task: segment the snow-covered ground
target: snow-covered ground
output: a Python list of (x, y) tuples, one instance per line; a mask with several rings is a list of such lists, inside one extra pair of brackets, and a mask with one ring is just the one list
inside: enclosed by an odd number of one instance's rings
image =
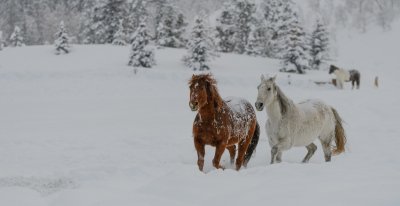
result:
[[(161, 49), (155, 53), (159, 65), (152, 69), (141, 70), (135, 75), (127, 65), (129, 47), (99, 46), (75, 46), (72, 54), (55, 56), (51, 46), (8, 48), (0, 52), (0, 205), (104, 206), (119, 205), (286, 205), (400, 205), (400, 156), (398, 150), (400, 143), (400, 111), (399, 80), (400, 68), (397, 37), (400, 31), (394, 31), (389, 33), (375, 32), (359, 36), (340, 36), (336, 65), (358, 70), (362, 72), (361, 90), (351, 91), (349, 83), (343, 92), (330, 85), (317, 86), (312, 81), (330, 81), (327, 71), (313, 72), (303, 76), (291, 75), (289, 84), (288, 74), (277, 73), (279, 68), (278, 61), (237, 55), (222, 55), (212, 66), (222, 96), (241, 96), (254, 103), (261, 73), (278, 74), (278, 83), (286, 94), (296, 102), (311, 98), (321, 99), (336, 108), (346, 122), (345, 127), (348, 137), (347, 153), (334, 157), (331, 163), (324, 163), (321, 145), (308, 165), (300, 163), (306, 152), (305, 148), (296, 148), (284, 153), (282, 163), (269, 166), (270, 152), (264, 127), (267, 118), (265, 112), (258, 112), (257, 116), (262, 127), (261, 140), (248, 167), (236, 172), (229, 164), (228, 154), (224, 154), (222, 164), (230, 168), (223, 171), (214, 169), (210, 163), (215, 149), (207, 146), (205, 173), (199, 172), (196, 164), (197, 158), (192, 139), (191, 128), (195, 114), (188, 107), (188, 80), (192, 74), (180, 62), (185, 50)], [(373, 79), (378, 74), (380, 81), (380, 89), (373, 88)]]

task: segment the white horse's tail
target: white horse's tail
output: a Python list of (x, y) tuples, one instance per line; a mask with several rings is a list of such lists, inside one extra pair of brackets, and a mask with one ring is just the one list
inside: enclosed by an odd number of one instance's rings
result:
[(333, 149), (332, 151), (334, 155), (337, 155), (341, 153), (345, 152), (345, 145), (347, 141), (345, 131), (342, 125), (343, 120), (342, 119), (339, 115), (337, 111), (333, 108), (331, 108), (335, 118), (336, 123), (335, 124), (335, 141), (336, 145)]

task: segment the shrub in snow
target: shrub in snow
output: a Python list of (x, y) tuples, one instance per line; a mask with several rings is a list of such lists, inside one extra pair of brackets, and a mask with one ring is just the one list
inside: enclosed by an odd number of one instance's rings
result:
[(10, 39), (10, 45), (15, 47), (19, 47), (24, 45), (23, 40), (24, 40), (21, 33), (21, 29), (17, 26), (15, 26), (14, 32), (11, 34)]
[(117, 45), (122, 46), (126, 45), (126, 36), (124, 32), (123, 21), (124, 20), (120, 20), (120, 23), (118, 31), (115, 33), (113, 42), (112, 43), (113, 45)]
[(69, 53), (69, 49), (70, 47), (69, 42), (69, 38), (63, 21), (60, 22), (59, 28), (56, 34), (57, 39), (56, 39), (54, 43), (56, 48), (56, 54), (58, 54), (62, 51), (66, 53)]
[(154, 50), (149, 48), (148, 46), (150, 39), (150, 37), (147, 30), (146, 25), (143, 21), (137, 30), (133, 35), (130, 58), (128, 65), (131, 66), (136, 67), (140, 67), (151, 68), (154, 64), (155, 66)]
[(191, 32), (189, 40), (187, 46), (188, 50), (188, 54), (183, 58), (184, 64), (194, 70), (198, 70), (202, 71), (205, 70), (209, 70), (208, 62), (210, 62), (213, 58), (217, 56), (215, 52), (215, 44), (212, 37), (210, 30), (206, 27), (203, 18), (196, 18), (194, 27)]
[(328, 47), (329, 43), (329, 39), (328, 37), (329, 35), (326, 28), (324, 24), (319, 21), (318, 20), (315, 29), (312, 33), (310, 39), (310, 52), (309, 50), (310, 56), (310, 65), (312, 69), (314, 69), (318, 70), (320, 66), (323, 61), (328, 59), (328, 53), (329, 49)]

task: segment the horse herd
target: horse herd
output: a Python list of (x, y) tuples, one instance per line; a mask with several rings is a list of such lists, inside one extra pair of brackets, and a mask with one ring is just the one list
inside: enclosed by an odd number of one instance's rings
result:
[[(235, 164), (238, 171), (242, 166), (246, 167), (252, 156), (258, 144), (260, 133), (260, 128), (256, 118), (256, 115), (251, 103), (244, 99), (236, 98), (222, 99), (217, 90), (216, 81), (211, 74), (193, 75), (189, 82), (190, 94), (189, 105), (192, 111), (197, 112), (193, 125), (194, 146), (197, 152), (198, 159), (197, 163), (200, 171), (203, 171), (205, 152), (205, 144), (215, 147), (215, 154), (212, 162), (214, 167), (224, 169), (220, 164), (220, 160), (226, 148), (229, 152), (231, 164)], [(339, 154), (345, 151), (346, 138), (342, 123), (342, 119), (334, 108), (318, 100), (309, 100), (296, 104), (284, 94), (275, 81), (276, 77), (262, 77), (258, 89), (258, 96), (254, 107), (259, 111), (266, 110), (269, 119), (266, 123), (266, 131), (271, 149), (271, 164), (281, 162), (283, 152), (291, 148), (304, 146), (308, 151), (302, 162), (307, 163), (318, 147), (313, 143), (317, 138), (321, 142), (326, 162), (331, 161), (332, 154)], [(236, 150), (238, 154), (235, 161)]]

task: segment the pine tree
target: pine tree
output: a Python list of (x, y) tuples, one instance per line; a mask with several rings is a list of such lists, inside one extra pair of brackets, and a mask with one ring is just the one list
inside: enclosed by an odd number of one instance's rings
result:
[(265, 49), (263, 43), (263, 35), (262, 31), (254, 27), (253, 26), (249, 35), (248, 42), (245, 49), (245, 53), (248, 55), (253, 56), (259, 56), (263, 55), (264, 49)]
[(286, 26), (286, 30), (284, 31), (285, 37), (284, 35), (285, 40), (283, 43), (284, 47), (283, 48), (283, 54), (282, 63), (283, 67), (280, 71), (287, 72), (296, 72), (300, 74), (305, 74), (305, 69), (309, 69), (308, 66), (309, 61), (308, 50), (306, 39), (306, 34), (302, 26), (298, 20), (297, 15), (294, 15)]
[(310, 63), (311, 68), (314, 69), (318, 70), (322, 62), (328, 58), (328, 52), (329, 48), (328, 47), (329, 43), (329, 39), (328, 37), (329, 35), (326, 29), (324, 24), (320, 21), (318, 20), (316, 24), (315, 30), (312, 33), (310, 39), (310, 49), (309, 53), (311, 58)]
[(216, 34), (216, 43), (218, 47), (218, 51), (225, 52), (233, 52), (235, 45), (234, 39), (235, 29), (235, 25), (234, 6), (231, 4), (226, 3), (221, 13), (217, 19)]
[(141, 67), (150, 68), (155, 64), (154, 51), (148, 47), (149, 42), (151, 38), (150, 37), (147, 30), (146, 25), (143, 21), (139, 26), (135, 33), (134, 32), (133, 37), (131, 51), (130, 57), (128, 65), (130, 66), (137, 67)]
[(124, 20), (120, 20), (120, 23), (118, 31), (114, 34), (114, 38), (112, 39), (114, 39), (112, 43), (113, 45), (117, 45), (122, 46), (126, 45), (126, 36), (124, 32), (123, 21)]
[(209, 28), (205, 24), (203, 18), (196, 17), (195, 23), (190, 35), (190, 37), (187, 45), (188, 49), (188, 54), (183, 58), (184, 64), (194, 70), (199, 70), (201, 71), (210, 69), (208, 64), (213, 58), (217, 56), (215, 52), (215, 44), (213, 40)]
[(111, 43), (113, 42), (115, 33), (119, 30), (119, 21), (126, 16), (126, 0), (101, 0), (95, 7), (93, 11), (92, 18), (88, 24), (89, 28), (86, 30), (87, 36), (91, 43), (102, 44)]
[(3, 38), (2, 35), (3, 37), (3, 33), (1, 30), (0, 32), (0, 52), (3, 48)]
[(282, 58), (284, 54), (285, 45), (286, 37), (288, 30), (288, 25), (293, 17), (297, 15), (293, 9), (293, 2), (286, 0), (270, 0), (265, 4), (264, 11), (264, 16), (266, 21), (268, 37), (267, 46), (267, 55), (274, 58)]
[(10, 42), (11, 46), (15, 47), (19, 47), (24, 45), (24, 41), (23, 43), (24, 38), (22, 37), (21, 30), (18, 26), (15, 26), (14, 32), (11, 34), (10, 38)]
[(128, 10), (128, 14), (123, 23), (124, 31), (124, 32), (129, 38), (127, 39), (129, 44), (132, 43), (132, 36), (134, 32), (138, 29), (140, 24), (144, 19), (148, 19), (149, 14), (148, 13), (147, 9), (148, 1), (146, 0), (133, 0), (129, 3)]
[(236, 15), (235, 22), (235, 32), (234, 36), (235, 42), (235, 46), (234, 51), (240, 54), (241, 54), (245, 53), (246, 49), (246, 45), (248, 44), (249, 35), (251, 31), (251, 26), (255, 23), (255, 19), (254, 15), (256, 10), (255, 4), (251, 2), (248, 0), (236, 0), (234, 1), (235, 7), (235, 17)]
[(161, 46), (168, 47), (176, 48), (183, 47), (185, 42), (182, 36), (183, 35), (186, 24), (183, 14), (178, 12), (178, 10), (172, 3), (167, 3), (161, 11), (160, 17), (160, 21), (156, 31), (157, 35), (157, 40), (156, 38), (157, 45)]
[(69, 38), (67, 32), (65, 28), (64, 21), (61, 21), (59, 28), (56, 34), (56, 38), (57, 38), (54, 43), (56, 48), (56, 54), (58, 54), (61, 52), (59, 51), (64, 51), (65, 53), (69, 53), (69, 47), (70, 49), (69, 42)]

